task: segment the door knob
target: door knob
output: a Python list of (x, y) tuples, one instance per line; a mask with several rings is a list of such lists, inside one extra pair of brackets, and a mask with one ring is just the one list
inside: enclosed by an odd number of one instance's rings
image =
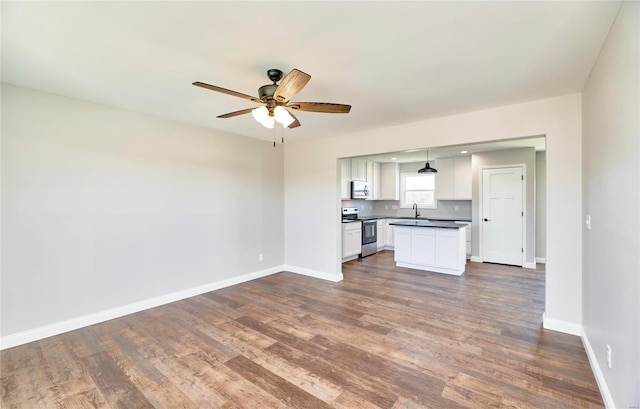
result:
[(491, 220), (490, 219), (484, 218), (485, 223), (486, 222)]

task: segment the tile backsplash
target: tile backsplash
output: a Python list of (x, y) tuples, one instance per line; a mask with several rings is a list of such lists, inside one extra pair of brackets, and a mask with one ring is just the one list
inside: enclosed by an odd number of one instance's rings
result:
[[(360, 217), (367, 216), (411, 217), (414, 215), (414, 210), (410, 208), (400, 208), (400, 201), (378, 201), (356, 200), (342, 200), (342, 207), (358, 207)], [(472, 209), (472, 200), (442, 200), (437, 202), (437, 209), (419, 209), (420, 217), (471, 219)]]

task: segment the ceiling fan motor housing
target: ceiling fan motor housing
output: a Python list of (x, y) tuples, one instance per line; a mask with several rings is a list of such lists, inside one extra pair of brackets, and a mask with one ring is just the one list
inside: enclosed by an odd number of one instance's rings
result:
[(268, 84), (263, 86), (258, 89), (258, 94), (260, 99), (264, 101), (269, 99), (273, 99), (273, 96), (278, 86), (279, 85), (273, 84)]

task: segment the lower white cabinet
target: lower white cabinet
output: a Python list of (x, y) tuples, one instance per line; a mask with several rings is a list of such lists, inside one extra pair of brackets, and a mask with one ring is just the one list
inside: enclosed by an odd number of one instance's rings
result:
[(386, 219), (378, 219), (377, 222), (377, 248), (378, 250), (382, 250), (386, 245), (386, 234), (387, 226)]
[(361, 253), (362, 231), (361, 222), (342, 223), (343, 230), (342, 235), (342, 256), (343, 260), (356, 258)]
[(386, 219), (386, 243), (385, 247), (389, 249), (394, 249), (394, 233), (395, 231), (394, 226), (390, 225), (390, 223), (398, 221), (402, 221), (399, 219)]
[(466, 261), (465, 254), (465, 237), (464, 228), (443, 228), (421, 227), (394, 226), (395, 243), (394, 258), (397, 266), (455, 275), (464, 274)]

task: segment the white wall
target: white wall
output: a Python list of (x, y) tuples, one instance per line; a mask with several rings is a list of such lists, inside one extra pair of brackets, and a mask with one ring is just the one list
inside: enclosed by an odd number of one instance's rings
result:
[(532, 266), (535, 262), (535, 148), (519, 148), (513, 149), (478, 153), (472, 155), (472, 257), (482, 258), (480, 252), (480, 187), (483, 167), (524, 164), (525, 177), (525, 192), (526, 200), (523, 204), (525, 215), (524, 263)]
[[(228, 280), (283, 264), (283, 149), (266, 142), (35, 91), (2, 84), (2, 253), (1, 333), (3, 338), (43, 327), (200, 286)], [(258, 253), (264, 253), (264, 262), (258, 262)]]
[(340, 258), (340, 203), (338, 158), (431, 147), (533, 136), (547, 135), (547, 205), (548, 227), (546, 287), (546, 326), (579, 334), (582, 316), (581, 283), (582, 260), (581, 255), (581, 102), (579, 93), (556, 98), (440, 118), (388, 128), (313, 141), (285, 145), (285, 263), (298, 268), (326, 274), (336, 278), (341, 277)]
[[(610, 408), (640, 408), (640, 122), (640, 2), (624, 2), (583, 92), (583, 162), (584, 216), (591, 215), (591, 230), (583, 229), (584, 253), (584, 315), (583, 324), (591, 359), (606, 402)], [(608, 368), (606, 358), (606, 344), (612, 347), (612, 367)], [(550, 172), (548, 182), (554, 177)], [(554, 245), (549, 240), (548, 249)]]

